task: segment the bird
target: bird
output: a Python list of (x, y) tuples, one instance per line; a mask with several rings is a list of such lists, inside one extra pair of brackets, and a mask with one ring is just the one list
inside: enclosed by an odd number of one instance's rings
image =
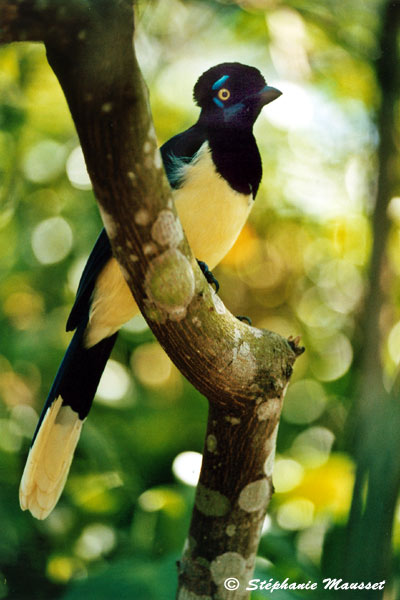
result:
[[(259, 187), (262, 175), (262, 162), (253, 131), (253, 126), (263, 107), (281, 95), (279, 90), (268, 85), (259, 69), (237, 62), (225, 62), (210, 68), (199, 77), (193, 88), (193, 100), (201, 110), (198, 119), (194, 125), (165, 142), (160, 149), (163, 164), (171, 189), (177, 211), (190, 245), (208, 281), (213, 282), (212, 270), (223, 258), (234, 244), (248, 217)], [(104, 228), (98, 238), (85, 266), (79, 283), (75, 301), (66, 324), (67, 331), (76, 330), (57, 372), (35, 430), (20, 485), (19, 497), (21, 510), (28, 510), (37, 519), (45, 519), (56, 505), (63, 490), (84, 422), (90, 410), (101, 377), (116, 340), (118, 330), (139, 311), (115, 258)]]

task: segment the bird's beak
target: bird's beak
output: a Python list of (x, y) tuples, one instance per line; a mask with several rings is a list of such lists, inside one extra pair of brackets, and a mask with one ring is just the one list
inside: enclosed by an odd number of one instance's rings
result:
[(265, 86), (261, 90), (246, 97), (241, 101), (224, 109), (224, 119), (226, 123), (237, 119), (240, 113), (246, 114), (250, 109), (252, 112), (253, 123), (259, 114), (263, 106), (271, 102), (283, 94), (281, 91), (271, 86)]
[(276, 99), (283, 94), (282, 93), (281, 91), (273, 87), (269, 86), (265, 86), (257, 95), (259, 99), (259, 102), (260, 106), (264, 106), (269, 103)]

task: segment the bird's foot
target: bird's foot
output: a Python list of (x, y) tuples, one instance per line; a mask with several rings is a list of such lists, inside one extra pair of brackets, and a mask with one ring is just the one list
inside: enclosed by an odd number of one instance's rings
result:
[(208, 283), (215, 286), (216, 293), (218, 293), (219, 289), (219, 283), (217, 279), (216, 279), (206, 263), (202, 261), (198, 260), (197, 259), (198, 264), (206, 279)]
[(250, 318), (251, 317), (245, 316), (239, 316), (241, 315), (235, 317), (242, 322), (247, 322), (249, 326), (252, 326), (252, 322)]

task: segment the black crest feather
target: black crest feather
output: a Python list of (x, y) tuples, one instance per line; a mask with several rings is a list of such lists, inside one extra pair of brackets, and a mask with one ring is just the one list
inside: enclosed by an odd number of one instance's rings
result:
[(212, 86), (218, 79), (225, 75), (230, 77), (228, 85), (237, 89), (245, 89), (247, 94), (255, 93), (261, 89), (266, 85), (265, 79), (257, 68), (245, 65), (238, 62), (226, 62), (212, 67), (203, 73), (199, 78), (194, 87), (193, 94), (194, 100), (198, 106), (203, 107), (210, 101)]

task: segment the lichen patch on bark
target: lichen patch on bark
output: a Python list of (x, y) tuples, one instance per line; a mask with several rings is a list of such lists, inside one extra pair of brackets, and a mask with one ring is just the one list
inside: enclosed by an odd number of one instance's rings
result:
[(264, 448), (267, 456), (271, 454), (271, 452), (275, 450), (277, 437), (279, 427), (279, 423), (278, 421), (272, 433), (268, 438), (265, 443), (265, 444)]
[(143, 253), (147, 256), (149, 256), (154, 255), (158, 253), (158, 250), (156, 244), (152, 242), (146, 242), (143, 246)]
[(233, 415), (227, 415), (226, 417), (225, 415), (225, 420), (231, 424), (232, 425), (239, 425), (241, 421), (240, 418), (232, 416)]
[(231, 506), (228, 498), (219, 492), (208, 488), (199, 483), (198, 485), (195, 502), (196, 508), (205, 515), (212, 516), (225, 516), (230, 510)]
[(170, 249), (153, 259), (151, 263), (145, 279), (145, 287), (147, 294), (148, 300), (154, 302), (157, 307), (171, 314), (174, 320), (178, 320), (186, 316), (186, 309), (194, 296), (195, 288), (195, 282), (193, 270), (189, 261), (178, 249)]
[(207, 437), (206, 442), (206, 446), (208, 451), (212, 453), (215, 453), (217, 449), (217, 439), (214, 434), (209, 434)]
[(217, 294), (218, 293), (213, 293), (212, 298), (215, 309), (217, 313), (217, 314), (221, 314), (221, 315), (226, 313), (226, 308), (224, 304), (220, 298)]
[(141, 226), (145, 226), (149, 224), (151, 218), (150, 214), (148, 210), (144, 208), (140, 208), (135, 214), (135, 223)]
[(264, 508), (271, 495), (271, 486), (267, 479), (264, 478), (251, 482), (244, 487), (239, 496), (238, 504), (241, 509), (247, 512), (254, 512)]
[(152, 237), (159, 245), (174, 248), (178, 246), (183, 239), (183, 231), (179, 221), (172, 211), (165, 209), (160, 211), (158, 216), (152, 227), (151, 232)]
[(236, 532), (236, 525), (232, 524), (231, 524), (226, 527), (226, 534), (230, 537), (232, 537)]
[(237, 552), (227, 552), (216, 557), (212, 562), (210, 566), (210, 569), (213, 581), (218, 585), (224, 582), (227, 578), (231, 577), (240, 578), (244, 573), (246, 569), (246, 559)]
[(264, 466), (264, 470), (265, 474), (269, 477), (272, 476), (273, 469), (275, 460), (275, 446), (274, 446), (265, 461)]
[(280, 414), (281, 404), (281, 398), (276, 397), (274, 398), (270, 398), (260, 404), (257, 409), (257, 415), (259, 420), (261, 421), (276, 417)]
[(115, 237), (117, 232), (117, 226), (112, 216), (99, 204), (99, 208), (100, 214), (106, 230), (108, 237), (111, 239)]

